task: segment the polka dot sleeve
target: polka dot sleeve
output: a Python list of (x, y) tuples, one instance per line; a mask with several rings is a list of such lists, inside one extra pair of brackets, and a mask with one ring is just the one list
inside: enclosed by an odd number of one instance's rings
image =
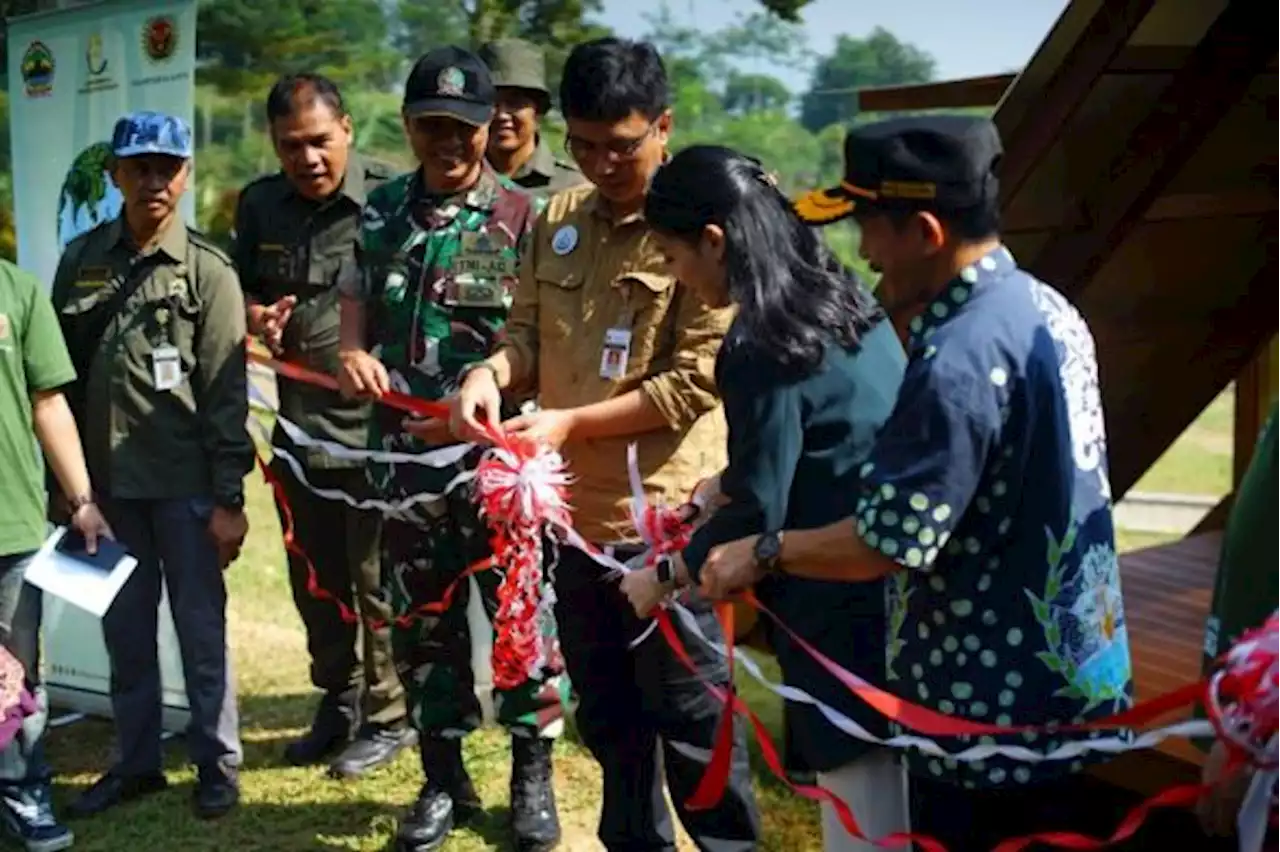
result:
[(945, 375), (932, 369), (928, 361), (911, 363), (893, 413), (882, 428), (873, 451), (861, 469), (862, 492), (856, 509), (856, 531), (866, 544), (908, 568), (929, 571), (975, 495), (998, 431), (999, 418), (983, 389), (964, 375)]

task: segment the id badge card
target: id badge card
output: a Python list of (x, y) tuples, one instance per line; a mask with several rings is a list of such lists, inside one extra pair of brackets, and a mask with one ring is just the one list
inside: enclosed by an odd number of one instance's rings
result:
[(632, 334), (630, 329), (624, 328), (611, 328), (606, 331), (603, 348), (600, 367), (600, 378), (615, 380), (622, 378), (626, 373)]
[(176, 347), (169, 345), (155, 347), (151, 353), (154, 389), (161, 392), (171, 391), (179, 386), (182, 382), (182, 373), (179, 352)]

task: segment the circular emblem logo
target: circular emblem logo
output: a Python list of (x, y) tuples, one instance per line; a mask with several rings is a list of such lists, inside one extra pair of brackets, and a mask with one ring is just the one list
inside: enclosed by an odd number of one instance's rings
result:
[(171, 17), (166, 15), (151, 17), (144, 25), (142, 36), (142, 47), (144, 52), (152, 62), (162, 62), (167, 60), (172, 56), (176, 49), (178, 41), (178, 32), (175, 20)]
[(49, 48), (42, 41), (32, 41), (23, 54), (20, 64), (20, 73), (24, 83), (24, 88), (28, 97), (43, 97), (52, 93), (55, 73), (55, 59)]
[(578, 240), (578, 232), (575, 226), (571, 225), (567, 225), (558, 229), (553, 236), (552, 243), (552, 249), (554, 253), (561, 256), (566, 255), (573, 251), (577, 244)]
[(461, 96), (464, 92), (466, 81), (465, 75), (460, 69), (450, 66), (441, 71), (437, 80), (437, 89), (440, 95), (452, 97)]

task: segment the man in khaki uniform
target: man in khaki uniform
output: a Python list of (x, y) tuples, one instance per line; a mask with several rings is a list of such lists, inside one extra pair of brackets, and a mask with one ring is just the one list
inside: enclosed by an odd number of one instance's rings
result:
[(551, 108), (551, 96), (547, 87), (544, 52), (538, 47), (521, 39), (501, 39), (482, 46), (480, 57), (490, 69), (497, 92), (495, 115), (491, 123), (487, 157), (494, 169), (535, 194), (545, 196), (586, 181), (577, 167), (554, 156), (539, 133), (539, 123)]
[(199, 774), (193, 804), (200, 817), (219, 817), (236, 805), (241, 756), (234, 685), (227, 654), (224, 569), (237, 557), (247, 530), (242, 483), (253, 462), (253, 446), (246, 429), (247, 405), (244, 305), (238, 281), (228, 256), (182, 222), (176, 209), (190, 173), (191, 132), (181, 119), (147, 111), (122, 118), (113, 130), (111, 176), (124, 198), (121, 215), (74, 240), (65, 250), (55, 277), (52, 298), (78, 376), (68, 395), (84, 440), (89, 470), (111, 528), (139, 562), (102, 622), (111, 669), (111, 695), (118, 739), (118, 762), (70, 806), (73, 815), (86, 816), (163, 788), (161, 737), (161, 682), (157, 651), (157, 615), (162, 578), (167, 588), (182, 658), (191, 716), (186, 742)]
[[(339, 304), (336, 283), (357, 266), (361, 216), (367, 193), (392, 176), (388, 167), (363, 160), (352, 151), (352, 124), (337, 86), (321, 75), (303, 74), (281, 78), (272, 88), (265, 103), (272, 138), (282, 169), (245, 186), (237, 209), (234, 255), (247, 301), (249, 330), (288, 360), (330, 375), (338, 371)], [(298, 448), (278, 424), (272, 442), (280, 450), (271, 464), (289, 502), (296, 540), (312, 563), (319, 586), (362, 615), (361, 624), (343, 622), (340, 607), (309, 592), (307, 560), (289, 554), (289, 573), (295, 603), (307, 633), (312, 681), (323, 693), (310, 731), (285, 749), (286, 759), (298, 766), (322, 761), (345, 746), (331, 765), (332, 774), (350, 778), (387, 762), (415, 738), (407, 723), (403, 690), (391, 658), (389, 627), (371, 628), (373, 621), (385, 623), (391, 613), (380, 595), (379, 550), (381, 515), (316, 495), (304, 484), (361, 497), (367, 488), (363, 461), (338, 458), (319, 448)], [(278, 378), (280, 414), (311, 437), (361, 450), (367, 444), (370, 403), (345, 400), (333, 391)]]
[[(554, 194), (525, 245), (504, 347), (467, 372), (451, 405), (458, 436), (483, 441), (479, 420), (498, 420), (501, 393), (536, 388), (540, 411), (505, 422), (502, 428), (543, 442), (563, 453), (575, 478), (572, 494), (574, 525), (583, 536), (624, 562), (644, 552), (629, 518), (628, 445), (635, 444), (645, 491), (652, 500), (676, 505), (688, 499), (699, 481), (725, 466), (726, 425), (715, 388), (714, 363), (733, 311), (710, 309), (672, 275), (642, 216), (646, 187), (665, 155), (672, 121), (665, 70), (652, 45), (605, 38), (576, 46), (566, 62), (559, 98), (568, 124), (568, 147), (592, 184)], [(705, 757), (715, 744), (720, 713), (699, 679), (690, 677), (663, 641), (651, 637), (632, 648), (647, 628), (603, 569), (581, 550), (561, 546), (554, 569), (555, 612), (566, 669), (581, 698), (574, 718), (581, 737), (602, 768), (604, 797), (598, 833), (607, 850), (675, 848), (672, 821), (664, 803), (660, 765), (681, 821), (698, 848), (737, 852), (756, 848), (760, 825), (747, 760), (744, 728), (736, 725), (732, 766), (724, 796), (715, 807), (693, 811), (685, 806), (706, 770)], [(730, 683), (726, 663), (689, 634), (684, 642), (704, 676), (723, 687)], [(716, 641), (721, 629), (706, 601), (690, 604), (705, 635)]]

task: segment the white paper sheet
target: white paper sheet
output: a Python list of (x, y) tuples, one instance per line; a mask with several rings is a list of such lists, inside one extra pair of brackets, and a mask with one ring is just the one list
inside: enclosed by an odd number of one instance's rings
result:
[(137, 559), (124, 552), (109, 569), (62, 553), (56, 548), (68, 531), (65, 527), (59, 527), (29, 562), (25, 575), (28, 582), (100, 618), (107, 612), (124, 584), (137, 566)]

